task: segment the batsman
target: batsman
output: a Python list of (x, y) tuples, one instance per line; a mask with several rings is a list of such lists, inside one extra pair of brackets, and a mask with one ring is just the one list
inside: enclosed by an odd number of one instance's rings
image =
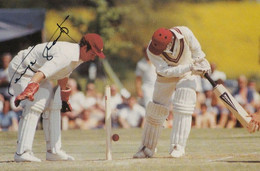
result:
[[(37, 124), (42, 113), (43, 119), (43, 126), (46, 142), (46, 160), (54, 161), (61, 160), (74, 160), (74, 158), (61, 150), (61, 120), (60, 111), (64, 112), (72, 110), (69, 101), (69, 97), (71, 90), (67, 85), (68, 78), (74, 69), (83, 62), (94, 60), (96, 55), (103, 59), (105, 56), (103, 52), (103, 40), (98, 34), (90, 33), (83, 36), (79, 44), (59, 41), (39, 44), (19, 52), (10, 63), (8, 71), (15, 97), (15, 106), (21, 105), (23, 109), (22, 117), (20, 119), (19, 125), (17, 147), (14, 159), (17, 162), (25, 162), (27, 161), (38, 162), (42, 161), (32, 153), (32, 146)], [(54, 93), (50, 80), (57, 80), (58, 84), (58, 87)]]
[[(202, 77), (205, 73), (210, 72), (210, 66), (208, 62), (205, 58), (205, 55), (197, 39), (189, 28), (182, 26), (178, 26), (170, 29), (160, 28), (154, 32), (154, 33), (147, 49), (147, 53), (149, 58), (156, 68), (157, 78), (154, 88), (153, 97), (153, 101), (148, 103), (146, 110), (145, 123), (143, 132), (141, 145), (137, 153), (132, 157), (137, 158), (145, 158), (153, 156), (164, 122), (168, 116), (170, 103), (173, 102), (173, 112), (174, 116), (171, 137), (171, 141), (169, 153), (172, 157), (177, 158), (183, 156), (185, 153), (185, 147), (191, 128), (192, 115), (195, 109), (196, 97), (196, 75), (201, 75)], [(171, 99), (174, 92), (174, 96), (172, 102)]]

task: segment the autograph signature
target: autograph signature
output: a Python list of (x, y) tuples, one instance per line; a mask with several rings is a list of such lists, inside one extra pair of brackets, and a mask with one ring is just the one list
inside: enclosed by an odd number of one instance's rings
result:
[(31, 64), (26, 67), (23, 73), (21, 73), (20, 77), (16, 78), (14, 83), (17, 83), (21, 78), (27, 71), (28, 69), (35, 73), (37, 72), (33, 70), (30, 66), (30, 65), (32, 66), (35, 64), (36, 64), (36, 59), (34, 62), (30, 62), (30, 63)]
[[(65, 33), (67, 36), (69, 33), (69, 29), (66, 27), (61, 27), (61, 25), (69, 18), (69, 14), (63, 21), (60, 25), (57, 23), (58, 28), (56, 30), (53, 35), (55, 35), (55, 34), (58, 30), (59, 29), (60, 31), (59, 35), (52, 43), (48, 48), (49, 41), (47, 44), (44, 49), (42, 54), (43, 58), (45, 58), (49, 61), (53, 59), (53, 56), (51, 55), (49, 55), (49, 51), (56, 43), (62, 35), (63, 34)], [(53, 37), (53, 36), (49, 39), (51, 40)]]
[[(53, 59), (53, 56), (51, 55), (49, 55), (49, 51), (57, 42), (62, 35), (62, 34), (66, 34), (69, 37), (75, 42), (77, 42), (74, 39), (69, 36), (69, 29), (66, 27), (62, 27), (62, 24), (69, 18), (69, 14), (60, 24), (57, 23), (58, 28), (55, 31), (51, 37), (49, 42), (47, 44), (43, 51), (42, 56), (44, 58), (49, 61)], [(8, 88), (8, 92), (12, 97), (13, 95), (10, 91), (11, 84), (14, 77), (21, 65), (31, 52), (35, 47), (35, 44), (31, 49), (25, 56), (22, 60), (21, 62), (16, 69), (9, 82)], [(31, 67), (35, 65), (37, 61), (36, 59), (35, 61), (31, 61), (30, 63), (20, 75), (19, 77), (15, 79), (14, 83), (16, 84), (23, 76), (27, 71), (28, 69), (35, 73), (37, 73)], [(48, 45), (58, 30), (60, 30), (60, 32), (58, 36), (52, 43), (48, 48)]]

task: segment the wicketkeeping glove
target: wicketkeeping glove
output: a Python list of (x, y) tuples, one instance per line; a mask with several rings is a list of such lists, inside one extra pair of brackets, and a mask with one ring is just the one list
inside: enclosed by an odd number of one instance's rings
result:
[(72, 108), (69, 102), (69, 97), (71, 92), (71, 88), (67, 88), (66, 90), (61, 90), (61, 94), (62, 106), (61, 111), (62, 113), (70, 111), (72, 111)]
[(62, 105), (61, 112), (64, 113), (70, 111), (72, 111), (72, 108), (69, 102), (63, 101), (62, 100)]
[(19, 106), (20, 102), (23, 100), (27, 99), (27, 98), (31, 101), (35, 100), (34, 99), (34, 94), (38, 91), (39, 87), (39, 83), (31, 82), (30, 82), (25, 89), (21, 94), (17, 96), (14, 102), (16, 107)]

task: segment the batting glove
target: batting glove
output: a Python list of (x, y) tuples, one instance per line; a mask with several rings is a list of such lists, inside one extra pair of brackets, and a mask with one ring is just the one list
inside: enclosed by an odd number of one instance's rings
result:
[(211, 72), (211, 68), (209, 62), (208, 63), (207, 59), (203, 58), (196, 58), (193, 62), (190, 67), (193, 74), (197, 75), (201, 75), (199, 76), (203, 77), (205, 73), (209, 73)]

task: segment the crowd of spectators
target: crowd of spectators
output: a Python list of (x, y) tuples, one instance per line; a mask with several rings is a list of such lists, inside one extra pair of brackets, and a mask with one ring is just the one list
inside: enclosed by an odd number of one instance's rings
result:
[[(111, 98), (112, 120), (112, 126), (115, 128), (124, 128), (143, 127), (145, 112), (145, 107), (148, 101), (152, 100), (153, 87), (156, 77), (154, 69), (148, 58), (144, 58), (137, 63), (136, 72), (136, 91), (131, 94), (125, 89), (119, 90), (116, 85), (111, 85)], [(82, 91), (76, 79), (70, 78), (67, 85), (72, 89), (70, 101), (73, 111), (64, 113), (62, 113), (62, 130), (75, 129), (99, 129), (104, 127), (105, 123), (105, 104), (104, 93), (97, 90), (94, 83), (92, 82), (87, 83), (85, 91)], [(233, 115), (214, 94), (212, 87), (207, 80), (198, 77), (197, 104), (193, 115), (192, 126), (195, 128), (227, 128), (242, 127)], [(217, 70), (216, 64), (212, 63), (211, 66), (212, 70), (211, 77), (218, 83), (220, 83), (227, 87), (232, 93), (236, 100), (245, 108), (248, 113), (253, 113), (260, 112), (260, 98), (259, 93), (256, 89), (256, 82), (252, 80), (248, 80), (244, 75), (239, 76), (237, 80), (233, 80), (231, 85), (230, 80), (226, 80), (226, 73)], [(18, 126), (19, 118), (22, 112), (21, 108), (16, 108), (13, 104), (14, 98), (8, 94), (8, 87), (7, 68), (9, 63), (12, 58), (11, 54), (6, 53), (1, 56), (0, 83), (0, 131), (8, 131), (6, 130), (18, 131)], [(171, 128), (174, 117), (174, 112), (171, 105), (170, 108), (170, 113), (163, 127)]]

